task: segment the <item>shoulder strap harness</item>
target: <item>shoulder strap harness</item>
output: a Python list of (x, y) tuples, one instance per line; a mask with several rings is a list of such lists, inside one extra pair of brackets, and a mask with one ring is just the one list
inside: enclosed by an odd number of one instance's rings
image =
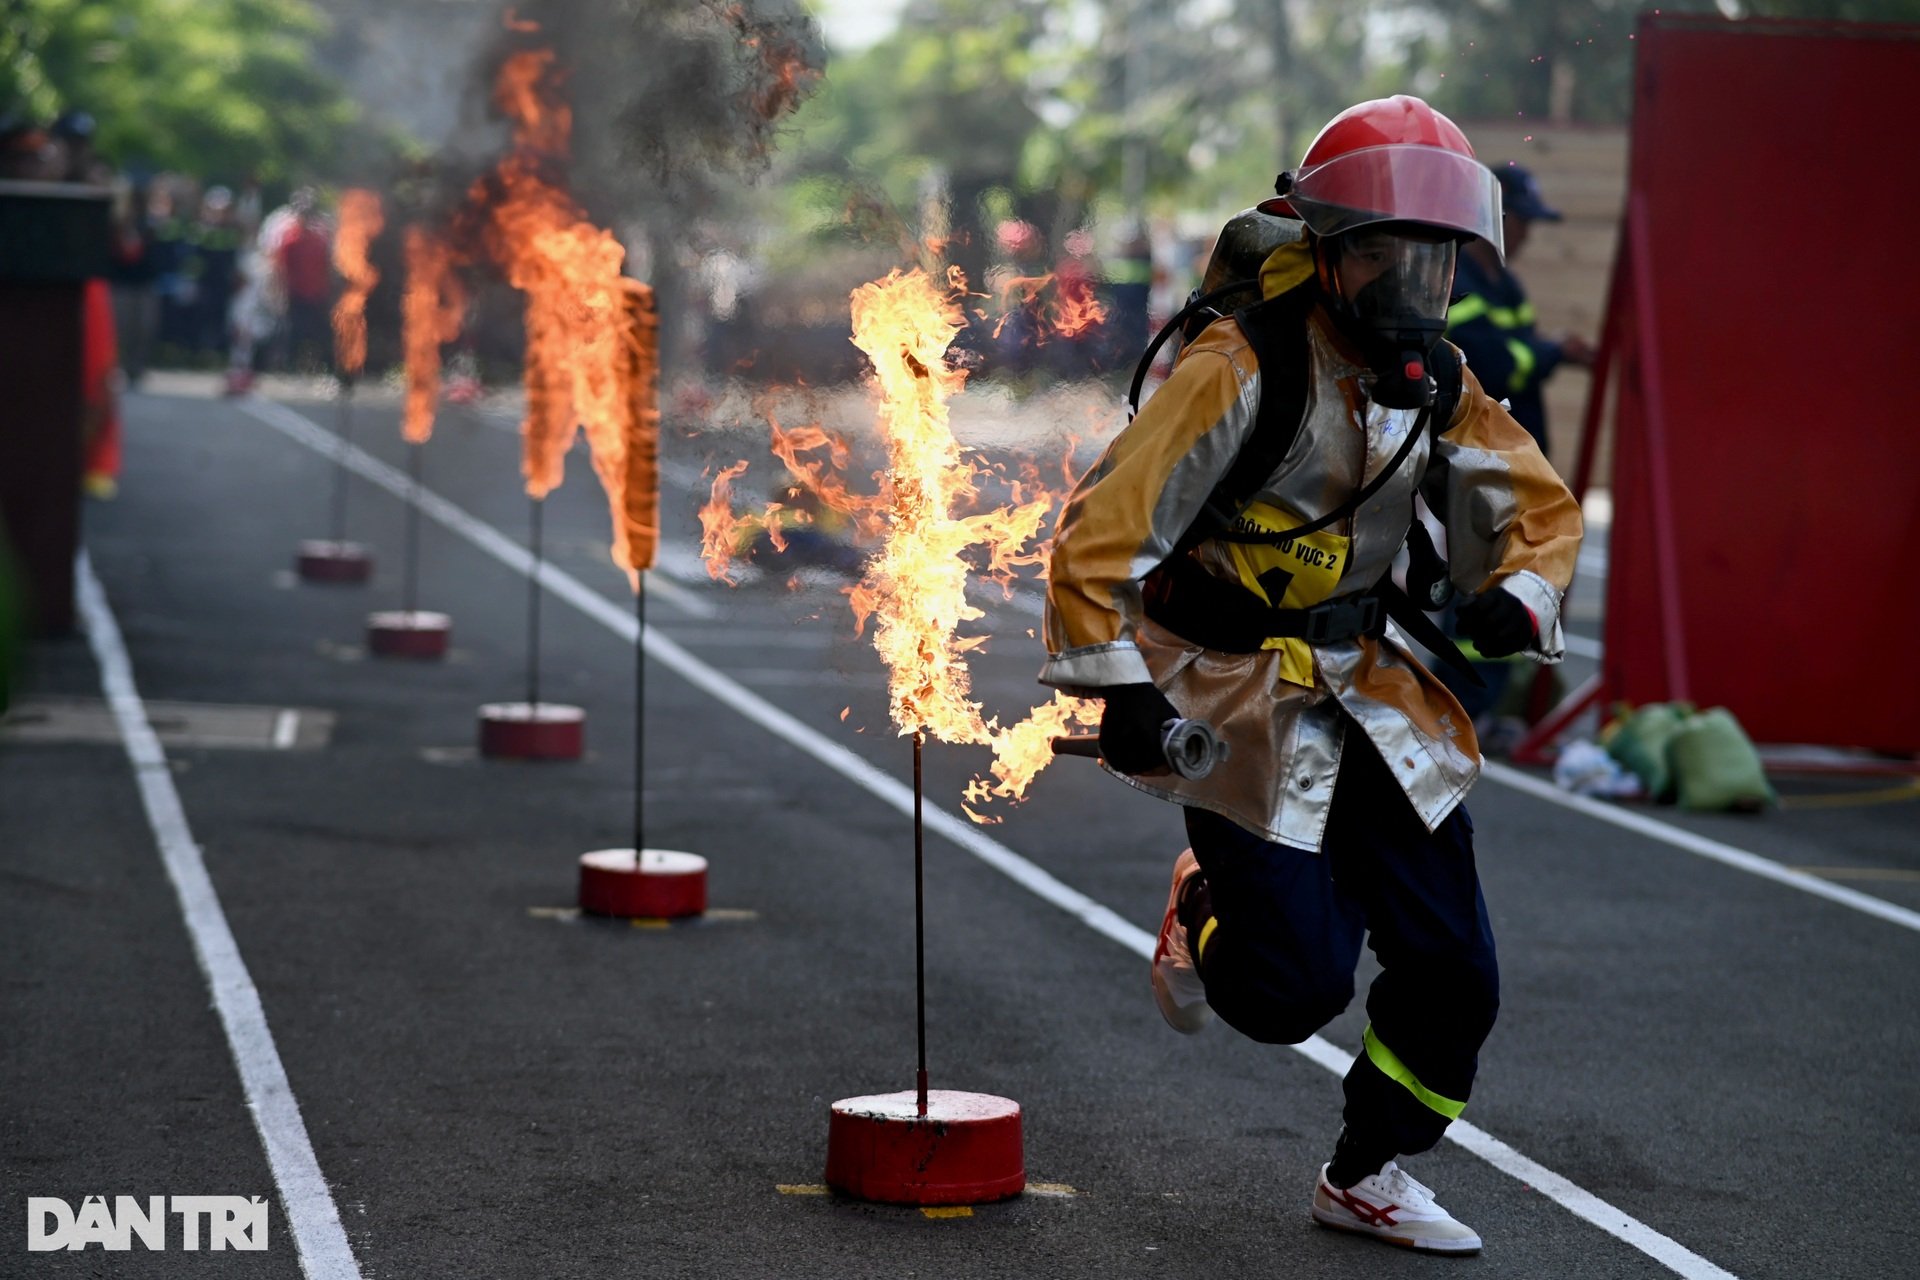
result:
[[(1208, 539), (1247, 544), (1286, 545), (1344, 519), (1371, 498), (1403, 464), (1424, 431), (1437, 438), (1450, 422), (1464, 389), (1459, 353), (1442, 341), (1428, 361), (1437, 392), (1392, 460), (1370, 481), (1325, 515), (1282, 532), (1234, 529), (1236, 521), (1289, 452), (1303, 427), (1310, 371), (1306, 322), (1314, 304), (1311, 286), (1305, 285), (1233, 313), (1255, 353), (1261, 376), (1261, 394), (1253, 430), (1192, 523), (1145, 584), (1148, 615), (1183, 637), (1223, 651), (1255, 651), (1271, 636), (1298, 636), (1316, 644), (1380, 633), (1388, 616), (1435, 654), (1479, 683), (1479, 678), (1451, 640), (1386, 576), (1364, 595), (1345, 597), (1304, 609), (1269, 608), (1250, 593), (1201, 569), (1188, 553)], [(1239, 282), (1196, 300), (1162, 330), (1141, 366), (1182, 320), (1214, 298), (1254, 282)], [(1142, 379), (1136, 371), (1135, 398)]]

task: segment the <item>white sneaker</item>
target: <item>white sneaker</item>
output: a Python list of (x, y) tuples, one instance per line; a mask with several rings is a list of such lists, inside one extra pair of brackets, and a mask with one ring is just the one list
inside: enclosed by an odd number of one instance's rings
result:
[(1179, 855), (1174, 866), (1167, 907), (1159, 933), (1151, 968), (1151, 983), (1157, 1007), (1167, 1024), (1182, 1034), (1191, 1035), (1203, 1030), (1213, 1018), (1213, 1012), (1207, 1004), (1205, 988), (1197, 971), (1190, 949), (1187, 931), (1178, 919), (1177, 908), (1182, 889), (1188, 880), (1199, 873), (1199, 865), (1191, 848)]
[(1452, 1254), (1478, 1253), (1483, 1245), (1478, 1235), (1434, 1202), (1432, 1192), (1390, 1160), (1379, 1171), (1343, 1191), (1327, 1180), (1327, 1166), (1322, 1166), (1312, 1204), (1312, 1218), (1322, 1226), (1366, 1235), (1406, 1248)]

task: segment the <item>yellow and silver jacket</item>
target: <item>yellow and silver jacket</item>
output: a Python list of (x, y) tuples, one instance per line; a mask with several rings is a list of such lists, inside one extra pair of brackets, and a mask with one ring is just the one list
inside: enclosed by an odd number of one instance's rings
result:
[[(1385, 760), (1430, 830), (1458, 804), (1479, 773), (1479, 750), (1472, 726), (1449, 691), (1415, 659), (1399, 629), (1331, 644), (1276, 637), (1257, 653), (1225, 653), (1190, 643), (1145, 616), (1142, 583), (1188, 529), (1250, 435), (1260, 398), (1261, 373), (1246, 337), (1231, 316), (1216, 322), (1185, 350), (1170, 377), (1080, 482), (1061, 515), (1051, 559), (1042, 683), (1080, 694), (1151, 679), (1182, 713), (1210, 722), (1232, 749), (1228, 760), (1203, 779), (1119, 777), (1157, 798), (1214, 811), (1273, 842), (1319, 849), (1350, 719)], [(1245, 588), (1270, 607), (1299, 608), (1366, 592), (1388, 573), (1420, 494), (1447, 530), (1451, 578), (1457, 590), (1472, 594), (1494, 586), (1516, 595), (1538, 621), (1535, 661), (1556, 662), (1564, 654), (1559, 609), (1582, 536), (1579, 506), (1526, 433), (1467, 371), (1457, 410), (1437, 441), (1425, 439), (1364, 507), (1319, 533), (1283, 547), (1205, 540), (1191, 553), (1208, 572)], [(1388, 465), (1419, 413), (1373, 406), (1359, 391), (1363, 366), (1336, 337), (1329, 319), (1317, 308), (1310, 319), (1307, 408), (1298, 437), (1241, 518), (1255, 527), (1281, 532), (1331, 511)]]

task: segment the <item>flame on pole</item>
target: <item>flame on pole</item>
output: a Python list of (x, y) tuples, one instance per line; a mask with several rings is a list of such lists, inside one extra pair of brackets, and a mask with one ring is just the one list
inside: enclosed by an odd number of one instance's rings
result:
[[(1052, 738), (1073, 726), (1098, 724), (1100, 704), (1060, 694), (1006, 726), (973, 699), (966, 655), (986, 643), (986, 635), (961, 636), (961, 627), (986, 615), (967, 599), (967, 584), (979, 575), (1007, 589), (1019, 567), (1043, 564), (1045, 551), (1032, 545), (1063, 496), (1032, 473), (1010, 482), (1011, 503), (978, 511), (983, 466), (964, 456), (950, 429), (948, 402), (965, 387), (966, 371), (947, 362), (947, 349), (964, 324), (964, 282), (953, 269), (940, 281), (915, 268), (861, 286), (852, 293), (853, 340), (871, 359), (889, 465), (873, 495), (852, 492), (842, 479), (851, 454), (846, 442), (814, 426), (785, 429), (769, 414), (773, 451), (791, 477), (825, 505), (850, 517), (859, 532), (883, 541), (849, 594), (859, 632), (872, 624), (875, 645), (888, 670), (890, 715), (901, 735), (920, 734), (951, 743), (987, 745), (994, 753), (989, 779), (977, 778), (966, 788), (964, 811), (976, 823), (998, 821), (971, 806), (999, 797), (1019, 801), (1037, 774), (1053, 760)], [(776, 534), (777, 503), (762, 513), (734, 514), (733, 485), (750, 465), (743, 459), (716, 475), (709, 501), (701, 508), (702, 551), (710, 576), (728, 582), (740, 533), (762, 527)], [(1063, 335), (1086, 313), (1072, 309), (1060, 316)]]
[[(960, 636), (960, 627), (985, 616), (965, 594), (977, 560), (985, 577), (1006, 586), (1020, 566), (1042, 563), (1044, 552), (1033, 545), (1059, 496), (1033, 481), (1013, 483), (1013, 503), (961, 515), (978, 504), (981, 467), (963, 456), (949, 426), (948, 400), (964, 386), (966, 371), (947, 362), (946, 350), (963, 326), (963, 281), (953, 272), (942, 283), (915, 269), (862, 286), (852, 293), (853, 341), (872, 360), (889, 460), (882, 496), (886, 540), (849, 596), (859, 627), (872, 623), (876, 647), (889, 671), (890, 713), (901, 734), (922, 732), (943, 742), (985, 744), (994, 750), (993, 781), (975, 780), (966, 798), (977, 803), (996, 795), (1016, 799), (1052, 758), (1051, 738), (1072, 723), (1097, 723), (1098, 705), (1061, 695), (1004, 728), (973, 699), (966, 654), (985, 643), (986, 636)], [(968, 807), (974, 821), (990, 820)]]
[(621, 273), (626, 252), (611, 231), (595, 225), (549, 174), (568, 153), (572, 116), (560, 93), (562, 78), (552, 49), (516, 51), (502, 66), (495, 84), (495, 101), (514, 124), (514, 149), (471, 193), (490, 213), (484, 237), (489, 253), (526, 300), (522, 470), (529, 495), (539, 500), (562, 482), (565, 454), (582, 428), (613, 513), (613, 559), (632, 574), (651, 563), (657, 530), (657, 434), (655, 328), (650, 289)]
[(458, 336), (465, 312), (466, 292), (454, 270), (457, 259), (451, 245), (418, 226), (408, 226), (403, 244), (407, 278), (402, 304), (402, 332), (406, 380), (403, 433), (407, 442), (420, 445), (431, 437), (441, 384), (441, 348)]
[[(626, 430), (618, 463), (620, 474), (617, 496), (611, 483), (608, 491), (615, 500), (613, 557), (638, 585), (638, 575), (654, 563), (659, 538), (659, 494), (658, 323), (651, 290), (642, 286), (626, 295)], [(595, 444), (594, 461), (603, 474), (614, 465), (611, 460), (602, 468), (602, 448)]]
[(337, 368), (344, 379), (352, 380), (363, 371), (366, 355), (366, 333), (365, 310), (367, 299), (380, 277), (368, 259), (368, 247), (385, 225), (379, 195), (365, 189), (347, 189), (340, 198), (338, 226), (333, 245), (333, 262), (346, 284), (331, 313)]

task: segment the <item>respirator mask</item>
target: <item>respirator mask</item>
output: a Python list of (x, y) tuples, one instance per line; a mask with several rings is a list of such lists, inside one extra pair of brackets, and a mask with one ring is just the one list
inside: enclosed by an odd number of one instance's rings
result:
[(1321, 281), (1333, 318), (1343, 334), (1360, 349), (1370, 373), (1362, 382), (1370, 400), (1391, 409), (1418, 409), (1430, 404), (1434, 388), (1427, 367), (1430, 354), (1445, 332), (1457, 250), (1454, 239), (1419, 231), (1407, 234), (1376, 223), (1323, 240), (1318, 252)]

